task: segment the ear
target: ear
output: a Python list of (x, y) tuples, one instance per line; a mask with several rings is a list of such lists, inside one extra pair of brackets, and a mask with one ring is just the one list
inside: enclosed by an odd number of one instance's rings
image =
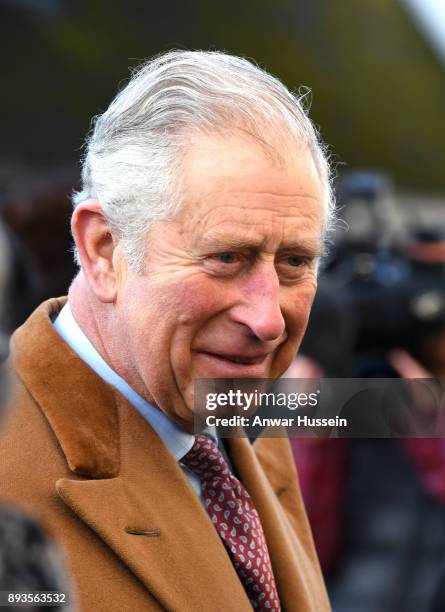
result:
[(118, 273), (116, 266), (119, 260), (113, 257), (116, 246), (109, 227), (103, 215), (100, 203), (96, 200), (88, 200), (79, 204), (74, 210), (71, 222), (71, 229), (77, 248), (83, 271), (88, 282), (95, 295), (101, 302), (110, 303), (116, 300), (117, 279)]

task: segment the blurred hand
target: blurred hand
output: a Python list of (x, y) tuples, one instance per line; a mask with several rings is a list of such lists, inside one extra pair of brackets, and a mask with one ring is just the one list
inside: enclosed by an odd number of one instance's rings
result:
[(321, 378), (324, 376), (324, 372), (321, 366), (314, 360), (304, 355), (297, 355), (292, 362), (287, 371), (283, 374), (282, 378), (291, 378), (304, 379)]
[(388, 354), (389, 363), (401, 377), (408, 380), (406, 390), (411, 399), (410, 424), (411, 432), (417, 431), (418, 437), (423, 437), (427, 434), (435, 435), (439, 434), (445, 425), (442, 421), (441, 416), (443, 400), (443, 390), (439, 380), (434, 379), (432, 374), (408, 352), (398, 347)]
[(432, 374), (427, 370), (409, 353), (405, 349), (398, 348), (388, 352), (388, 360), (393, 369), (403, 378), (411, 379), (412, 378), (432, 378)]

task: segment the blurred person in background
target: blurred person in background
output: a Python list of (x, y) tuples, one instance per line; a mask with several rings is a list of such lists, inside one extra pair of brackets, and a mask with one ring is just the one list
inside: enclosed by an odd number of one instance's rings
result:
[[(334, 610), (340, 612), (359, 609), (363, 612), (411, 612), (437, 610), (443, 600), (441, 562), (445, 555), (445, 442), (440, 438), (388, 440), (370, 439), (301, 439), (291, 440), (303, 495)], [(351, 208), (357, 200), (368, 221), (366, 225), (357, 211), (349, 212), (349, 224), (359, 219), (363, 232), (353, 231), (333, 255), (320, 282), (309, 325), (301, 351), (285, 376), (298, 378), (341, 377), (359, 377), (445, 378), (445, 240), (440, 228), (419, 229), (396, 242), (387, 237), (392, 225), (385, 217), (385, 206), (378, 205), (379, 214), (374, 219), (373, 200), (379, 198), (378, 186), (388, 183), (379, 177), (360, 174), (345, 181), (353, 191)], [(374, 229), (385, 227), (385, 235)]]
[[(53, 591), (59, 593), (65, 593), (67, 602), (69, 601), (68, 586), (60, 554), (52, 540), (46, 534), (32, 516), (18, 506), (0, 502), (0, 591), (13, 592)], [(20, 297), (14, 293), (15, 271), (26, 266), (26, 261), (20, 261), (20, 251), (17, 247), (18, 243), (10, 230), (0, 223), (0, 401), (0, 429), (4, 426), (9, 414), (4, 414), (8, 395), (9, 384), (4, 361), (8, 351), (8, 330), (10, 323), (10, 311), (15, 307), (20, 309)], [(74, 610), (72, 606), (51, 605), (44, 608), (50, 610)], [(7, 605), (5, 601), (1, 605), (2, 609), (15, 610), (17, 606)], [(33, 610), (41, 609), (38, 604), (29, 604), (26, 609)], [(26, 298), (26, 284), (22, 286)]]
[(278, 378), (289, 365), (304, 333), (316, 287), (316, 269), (333, 209), (328, 162), (317, 134), (299, 101), (276, 79), (248, 61), (218, 52), (170, 52), (144, 64), (97, 121), (87, 144), (81, 192), (76, 193), (72, 227), (80, 269), (66, 298), (46, 301), (12, 337), (12, 363), (16, 373), (9, 425), (0, 442), (0, 487), (8, 499), (26, 502), (63, 542), (83, 610), (181, 610), (239, 612), (252, 609), (322, 612), (330, 609), (298, 487), (288, 440), (262, 439), (252, 446), (247, 439), (217, 440), (212, 432), (193, 435), (194, 380), (200, 378)]
[[(72, 211), (70, 197), (75, 181), (68, 176), (52, 176), (48, 171), (40, 182), (34, 177), (23, 181), (17, 194), (10, 185), (2, 185), (0, 180), (0, 218), (7, 228), (8, 237), (12, 250), (12, 272), (9, 284), (10, 302), (14, 303), (14, 308), (8, 308), (7, 329), (12, 331), (22, 324), (35, 308), (44, 300), (55, 295), (63, 295), (76, 271), (76, 266), (72, 256), (69, 224)], [(27, 175), (29, 170), (26, 166), (18, 168), (17, 173)], [(15, 181), (20, 182), (16, 175)]]
[(2, 326), (3, 334), (10, 334), (29, 314), (31, 309), (42, 299), (42, 275), (35, 257), (15, 231), (0, 217), (1, 240), (3, 245), (1, 255), (2, 267), (0, 280), (3, 288), (1, 297), (2, 301)]

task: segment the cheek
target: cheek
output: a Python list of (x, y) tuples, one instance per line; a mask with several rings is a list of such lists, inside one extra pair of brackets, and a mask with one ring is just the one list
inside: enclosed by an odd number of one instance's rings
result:
[(296, 288), (290, 288), (284, 297), (282, 303), (282, 311), (286, 324), (287, 339), (281, 346), (277, 353), (271, 368), (271, 378), (278, 378), (286, 371), (298, 351), (300, 345), (306, 329), (312, 303), (315, 295), (316, 287), (316, 282), (311, 282)]
[(316, 282), (312, 282), (294, 291), (285, 302), (284, 313), (288, 327), (288, 331), (291, 336), (297, 336), (302, 334), (305, 330), (316, 291)]
[(205, 279), (195, 279), (193, 283), (184, 283), (176, 289), (170, 303), (175, 303), (178, 316), (180, 323), (197, 329), (203, 325), (219, 312), (224, 309), (225, 297), (224, 291), (210, 283)]
[(176, 379), (179, 386), (183, 386), (190, 376), (193, 341), (206, 327), (213, 318), (221, 309), (221, 294), (205, 280), (194, 277), (193, 279), (184, 279), (180, 281), (173, 281), (163, 288), (155, 287), (150, 294), (146, 296), (146, 303), (150, 305), (145, 322), (141, 320), (140, 324), (145, 326), (145, 351), (151, 351), (162, 364), (161, 368), (165, 375), (170, 371)]

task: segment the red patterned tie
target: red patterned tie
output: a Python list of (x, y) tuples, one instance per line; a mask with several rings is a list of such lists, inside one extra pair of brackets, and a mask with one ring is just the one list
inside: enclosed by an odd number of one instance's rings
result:
[(203, 496), (208, 513), (226, 548), (254, 609), (260, 611), (280, 611), (280, 605), (266, 542), (257, 511), (250, 496), (238, 479), (232, 474), (221, 452), (214, 441), (204, 436), (198, 436), (191, 450), (180, 461), (199, 477)]

